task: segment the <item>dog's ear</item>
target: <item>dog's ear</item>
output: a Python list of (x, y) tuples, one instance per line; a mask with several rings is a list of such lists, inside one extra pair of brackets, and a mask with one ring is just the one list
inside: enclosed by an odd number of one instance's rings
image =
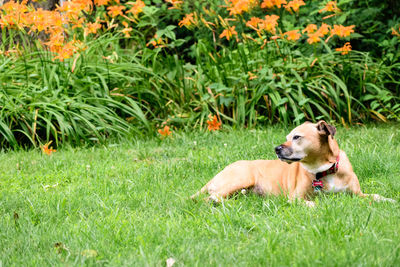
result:
[(336, 128), (333, 126), (329, 124), (322, 120), (317, 123), (317, 128), (321, 135), (331, 135), (332, 137), (334, 136), (336, 132)]
[(334, 136), (336, 132), (336, 128), (322, 120), (317, 123), (317, 128), (321, 136), (325, 136), (327, 137), (327, 141), (329, 148), (329, 156), (328, 160), (332, 163), (336, 162), (336, 159), (340, 152), (338, 145), (335, 139), (334, 140)]

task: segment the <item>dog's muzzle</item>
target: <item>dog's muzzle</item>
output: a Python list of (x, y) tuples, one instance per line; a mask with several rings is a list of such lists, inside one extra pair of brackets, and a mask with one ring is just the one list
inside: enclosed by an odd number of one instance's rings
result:
[(301, 158), (297, 158), (291, 157), (293, 153), (293, 151), (291, 147), (283, 146), (284, 145), (280, 145), (276, 147), (275, 148), (275, 152), (279, 159), (285, 162), (290, 163), (301, 160)]

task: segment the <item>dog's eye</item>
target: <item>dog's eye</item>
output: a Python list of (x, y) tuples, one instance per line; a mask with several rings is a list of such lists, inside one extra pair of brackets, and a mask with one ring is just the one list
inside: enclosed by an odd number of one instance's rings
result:
[(296, 136), (293, 136), (293, 140), (296, 140), (302, 137), (298, 135), (294, 135)]

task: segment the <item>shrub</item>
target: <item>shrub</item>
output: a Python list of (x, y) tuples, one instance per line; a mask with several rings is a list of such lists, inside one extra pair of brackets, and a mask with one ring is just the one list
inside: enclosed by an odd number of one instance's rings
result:
[[(367, 51), (352, 50), (355, 41), (356, 47), (363, 48), (364, 37), (357, 32), (362, 26), (345, 22), (355, 22), (353, 9), (346, 11), (346, 7), (352, 6), (347, 2), (294, 1), (266, 0), (260, 2), (252, 0), (208, 1), (146, 1), (124, 2), (104, 0), (73, 0), (54, 11), (35, 9), (24, 1), (20, 3), (9, 2), (1, 7), (2, 41), (0, 107), (0, 142), (3, 146), (38, 145), (54, 139), (56, 144), (67, 141), (74, 144), (102, 141), (109, 136), (126, 136), (152, 132), (161, 122), (178, 127), (204, 127), (210, 113), (217, 114), (219, 119), (234, 126), (247, 127), (277, 122), (299, 123), (305, 120), (335, 120), (339, 123), (346, 124), (371, 120), (398, 120), (400, 108), (398, 96), (398, 53), (387, 48), (382, 59), (375, 58)], [(389, 33), (386, 41), (398, 43), (398, 35)]]

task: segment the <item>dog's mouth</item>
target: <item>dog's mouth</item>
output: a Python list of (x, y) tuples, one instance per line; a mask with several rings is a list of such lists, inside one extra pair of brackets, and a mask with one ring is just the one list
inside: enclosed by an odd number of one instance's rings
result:
[(279, 159), (283, 161), (288, 163), (297, 162), (303, 159), (301, 158), (288, 158), (281, 155), (277, 155)]

